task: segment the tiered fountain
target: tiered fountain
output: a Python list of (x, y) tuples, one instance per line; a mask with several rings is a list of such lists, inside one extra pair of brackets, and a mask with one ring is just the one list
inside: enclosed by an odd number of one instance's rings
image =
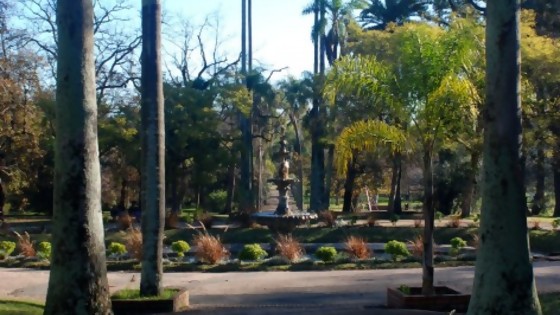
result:
[(287, 142), (283, 130), (282, 132), (279, 151), (275, 155), (279, 162), (277, 177), (267, 181), (275, 184), (279, 193), (277, 207), (275, 211), (265, 211), (253, 214), (253, 217), (257, 223), (268, 226), (269, 229), (278, 233), (291, 233), (297, 226), (305, 223), (317, 218), (317, 214), (306, 212), (301, 209), (295, 211), (290, 208), (289, 199), (290, 186), (297, 180), (289, 177), (289, 161), (290, 153), (287, 149)]

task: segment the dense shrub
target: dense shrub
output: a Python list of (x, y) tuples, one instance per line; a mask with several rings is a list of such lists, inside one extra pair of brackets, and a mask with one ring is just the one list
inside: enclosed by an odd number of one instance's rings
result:
[(315, 256), (323, 261), (327, 262), (331, 262), (335, 260), (337, 253), (336, 249), (333, 247), (322, 246), (317, 249), (315, 253)]
[(239, 254), (239, 259), (243, 260), (256, 261), (263, 259), (268, 256), (268, 253), (258, 244), (246, 244), (243, 248)]
[(410, 256), (410, 254), (405, 243), (399, 241), (393, 240), (386, 243), (384, 248), (386, 253), (391, 255), (393, 260), (393, 261), (397, 261), (399, 258), (406, 257)]
[(111, 242), (108, 249), (110, 254), (117, 255), (123, 255), (127, 253), (127, 250), (125, 245), (121, 243), (117, 242)]
[(318, 217), (319, 221), (323, 223), (327, 227), (333, 228), (336, 224), (337, 215), (333, 212), (328, 210), (326, 210), (318, 213)]
[(7, 241), (1, 241), (0, 244), (0, 260), (3, 259), (4, 259), (12, 254), (16, 247), (16, 243), (15, 242)]
[(50, 259), (52, 250), (52, 247), (50, 242), (42, 241), (44, 242), (40, 242), (37, 247), (37, 256), (42, 259)]
[(459, 252), (459, 250), (467, 245), (467, 242), (461, 238), (459, 237), (455, 237), (450, 240), (451, 247), (450, 253), (452, 256), (456, 256)]
[(178, 257), (183, 257), (185, 252), (187, 252), (190, 250), (190, 246), (186, 241), (180, 240), (178, 241), (176, 241), (171, 244), (171, 248), (173, 251), (173, 252), (177, 253)]
[(397, 222), (401, 219), (400, 218), (398, 215), (394, 214), (393, 213), (390, 217), (390, 222), (394, 225), (392, 226), (396, 226)]
[(209, 193), (206, 200), (206, 204), (207, 208), (211, 211), (220, 212), (225, 209), (226, 204), (227, 200), (227, 191), (223, 190), (216, 190)]

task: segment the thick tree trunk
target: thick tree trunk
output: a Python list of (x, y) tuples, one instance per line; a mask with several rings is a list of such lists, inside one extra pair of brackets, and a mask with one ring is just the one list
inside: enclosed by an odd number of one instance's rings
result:
[(299, 180), (297, 183), (297, 196), (293, 196), (296, 201), (298, 208), (303, 211), (304, 210), (303, 206), (304, 194), (304, 175), (303, 168), (302, 145), (302, 141), (303, 141), (299, 125), (295, 116), (292, 111), (289, 115), (291, 122), (294, 127), (295, 135), (295, 151), (298, 155), (297, 176)]
[(471, 155), (470, 166), (462, 193), (461, 200), (461, 217), (465, 218), (471, 215), (473, 204), (475, 198), (475, 194), (477, 183), (478, 166), (480, 158), (479, 152), (472, 152)]
[(353, 206), (353, 192), (355, 184), (355, 180), (357, 176), (356, 162), (354, 156), (349, 163), (345, 181), (344, 186), (343, 206), (342, 211), (348, 213), (352, 212)]
[(334, 151), (335, 147), (334, 144), (330, 144), (328, 147), (327, 155), (327, 159), (325, 171), (326, 172), (325, 177), (325, 191), (323, 203), (323, 209), (328, 210), (330, 207), (330, 203), (331, 191), (333, 171), (334, 155)]
[[(314, 36), (313, 40), (314, 50), (314, 70), (313, 72), (316, 76), (319, 72), (319, 38), (318, 33), (315, 33)], [(315, 0), (314, 3), (314, 24), (312, 25), (317, 26), (319, 23), (319, 9), (318, 11), (319, 4), (318, 4), (320, 0)]]
[(128, 181), (126, 177), (126, 175), (124, 175), (121, 181), (121, 186), (119, 200), (119, 205), (123, 208), (121, 209), (126, 209), (128, 196)]
[(553, 169), (554, 191), (555, 201), (555, 205), (553, 215), (553, 217), (560, 217), (560, 153), (556, 152), (555, 153), (555, 161)]
[(235, 163), (231, 163), (228, 169), (228, 177), (227, 196), (226, 203), (225, 207), (224, 212), (228, 214), (232, 212), (235, 190), (236, 179), (235, 172), (236, 167)]
[(325, 191), (325, 175), (324, 152), (324, 147), (321, 141), (323, 134), (323, 127), (321, 124), (318, 101), (317, 98), (314, 102), (314, 107), (311, 111), (310, 116), (312, 122), (311, 139), (312, 145), (311, 160), (310, 201), (310, 209), (313, 211), (319, 211), (323, 210), (323, 202)]
[(521, 124), (520, 75), (520, 59), (519, 0), (496, 0), (487, 2), (486, 51), (486, 98), (483, 160), (483, 174), (481, 224), (479, 229), (480, 241), (477, 256), (475, 276), (468, 314), (541, 314), (529, 252), (526, 215), (523, 192), (523, 171), (520, 146), (522, 134)]
[[(434, 294), (434, 272), (433, 239), (435, 218), (434, 203), (433, 172), (433, 161), (431, 148), (424, 148), (423, 165), (423, 177), (424, 194), (423, 207), (424, 223), (423, 246), (423, 262), (422, 293), (426, 295), (430, 295)], [(424, 145), (429, 147), (429, 144)]]
[(240, 125), (242, 133), (242, 145), (240, 167), (239, 197), (240, 205), (240, 211), (247, 212), (254, 212), (254, 203), (253, 184), (252, 180), (253, 174), (253, 149), (251, 123), (250, 119), (246, 117), (240, 112)]
[(163, 87), (161, 60), (161, 5), (160, 0), (142, 0), (142, 82), (141, 94), (142, 102), (142, 174), (142, 227), (143, 249), (140, 290), (142, 296), (150, 296), (159, 295), (162, 291), (163, 264), (162, 266), (163, 235), (165, 216), (165, 149)]
[(65, 315), (112, 314), (106, 270), (104, 235), (101, 210), (101, 184), (97, 130), (97, 111), (94, 60), (93, 29), (93, 9), (91, 0), (57, 0), (58, 50), (56, 97), (57, 105), (54, 194), (54, 206), (52, 234), (52, 253), (48, 289), (44, 314), (51, 315)]
[(542, 142), (537, 145), (537, 156), (535, 162), (535, 166), (534, 173), (536, 181), (536, 189), (535, 194), (532, 201), (532, 206), (531, 210), (533, 215), (538, 215), (546, 208), (545, 201), (545, 155), (543, 146)]
[(400, 185), (402, 165), (402, 156), (400, 153), (396, 153), (393, 158), (392, 172), (391, 185), (388, 204), (388, 210), (389, 214), (394, 214), (392, 213), (398, 214), (402, 213), (402, 209), (400, 191)]

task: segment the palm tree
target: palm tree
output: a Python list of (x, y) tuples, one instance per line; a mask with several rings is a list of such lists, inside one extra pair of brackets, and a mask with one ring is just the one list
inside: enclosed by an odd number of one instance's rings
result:
[(142, 31), (143, 39), (142, 48), (141, 107), (142, 118), (141, 127), (142, 143), (142, 193), (141, 208), (143, 213), (142, 220), (143, 253), (140, 290), (141, 296), (152, 296), (159, 295), (162, 291), (162, 285), (163, 267), (162, 263), (164, 218), (165, 214), (165, 152), (163, 83), (161, 63), (161, 0), (142, 0)]
[(426, 0), (370, 0), (369, 6), (361, 12), (360, 19), (364, 27), (368, 29), (382, 30), (386, 28), (390, 22), (400, 25), (412, 17), (418, 17), (427, 11), (430, 1)]
[(106, 270), (104, 236), (101, 209), (101, 184), (97, 128), (97, 108), (95, 83), (93, 25), (93, 8), (91, 0), (57, 0), (58, 51), (56, 99), (56, 136), (52, 244), (53, 248), (45, 314), (76, 314), (80, 315), (95, 314), (112, 314)]

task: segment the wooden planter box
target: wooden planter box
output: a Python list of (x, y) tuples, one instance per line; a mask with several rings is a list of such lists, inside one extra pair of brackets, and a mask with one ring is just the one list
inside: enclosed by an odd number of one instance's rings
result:
[(435, 295), (429, 296), (421, 295), (422, 287), (410, 287), (410, 294), (404, 294), (400, 289), (387, 288), (387, 305), (389, 308), (412, 309), (439, 311), (444, 311), (448, 312), (455, 309), (458, 312), (466, 312), (470, 299), (470, 294), (463, 294), (455, 290), (445, 286), (437, 286), (435, 289)]
[(170, 299), (140, 300), (136, 300), (112, 299), (112, 308), (115, 315), (151, 314), (158, 313), (169, 313), (183, 311), (189, 306), (189, 294), (187, 290), (181, 290)]

